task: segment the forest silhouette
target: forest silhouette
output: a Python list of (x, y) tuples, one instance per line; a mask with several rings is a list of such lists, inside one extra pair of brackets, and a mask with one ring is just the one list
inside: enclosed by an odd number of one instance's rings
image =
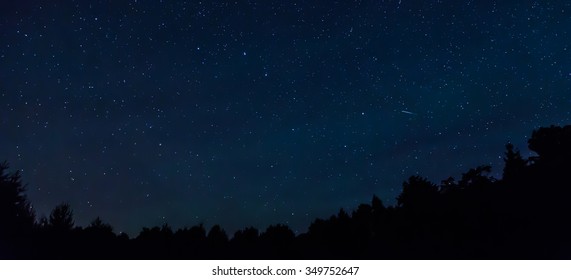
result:
[(25, 194), (25, 188), (19, 171), (11, 172), (7, 163), (0, 164), (0, 259), (7, 259), (571, 259), (571, 225), (568, 219), (571, 212), (571, 125), (543, 127), (533, 131), (528, 143), (529, 149), (538, 155), (524, 159), (512, 144), (506, 144), (502, 179), (490, 177), (491, 166), (481, 166), (470, 169), (457, 180), (451, 177), (437, 185), (420, 176), (413, 176), (404, 182), (396, 205), (386, 207), (376, 195), (370, 202), (362, 204), (349, 213), (342, 209), (327, 219), (315, 219), (305, 233), (297, 235), (285, 224), (270, 225), (263, 233), (251, 226), (238, 231), (230, 238), (218, 224), (207, 230), (203, 225), (174, 230), (167, 225), (143, 228), (136, 237), (131, 238), (125, 234), (115, 234), (112, 226), (97, 218), (84, 228), (74, 225), (73, 210), (69, 204), (61, 204), (54, 208), (48, 217), (37, 219), (32, 207)]

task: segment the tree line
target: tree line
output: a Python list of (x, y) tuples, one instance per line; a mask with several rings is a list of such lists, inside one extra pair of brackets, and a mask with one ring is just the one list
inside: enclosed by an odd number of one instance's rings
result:
[(11, 172), (7, 163), (0, 164), (0, 258), (5, 259), (571, 259), (571, 226), (568, 220), (571, 213), (571, 125), (544, 127), (534, 130), (528, 141), (528, 147), (538, 155), (525, 159), (512, 144), (507, 144), (504, 158), (505, 164), (501, 180), (490, 176), (491, 166), (481, 166), (470, 169), (457, 180), (451, 177), (436, 184), (420, 176), (412, 176), (404, 182), (396, 205), (386, 207), (377, 196), (349, 212), (343, 209), (326, 219), (315, 219), (305, 233), (297, 235), (286, 225), (280, 224), (270, 226), (262, 232), (253, 227), (247, 227), (234, 233), (231, 238), (218, 224), (208, 229), (201, 225), (174, 230), (167, 225), (143, 228), (137, 236), (132, 238), (123, 233), (115, 234), (112, 226), (97, 218), (86, 227), (75, 226), (72, 208), (67, 204), (60, 204), (53, 209), (48, 217), (37, 219), (32, 207), (25, 194), (25, 188), (19, 171)]

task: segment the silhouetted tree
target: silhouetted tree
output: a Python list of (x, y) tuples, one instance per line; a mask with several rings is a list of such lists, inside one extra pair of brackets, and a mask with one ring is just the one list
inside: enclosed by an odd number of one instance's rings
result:
[(202, 224), (189, 228), (185, 228), (177, 230), (174, 235), (175, 253), (177, 258), (186, 259), (194, 259), (205, 258), (204, 252), (205, 252), (207, 246), (206, 241), (206, 231), (203, 225)]
[(528, 190), (524, 199), (534, 202), (535, 208), (528, 206), (525, 214), (529, 216), (532, 223), (535, 227), (527, 229), (536, 236), (542, 237), (542, 242), (537, 244), (544, 251), (548, 248), (559, 248), (559, 255), (570, 255), (563, 252), (563, 248), (571, 247), (571, 224), (562, 221), (571, 214), (571, 204), (568, 199), (571, 195), (571, 155), (571, 124), (563, 127), (557, 126), (543, 127), (533, 131), (532, 135), (528, 142), (529, 149), (537, 153), (539, 157), (534, 157), (525, 175), (525, 189)]
[(245, 256), (250, 259), (258, 257), (259, 259), (259, 232), (257, 228), (251, 227), (246, 227), (245, 229), (236, 231), (231, 241), (232, 251), (233, 257), (237, 258)]
[(371, 205), (365, 204), (360, 204), (355, 211), (354, 210), (351, 216), (353, 220), (357, 222), (359, 221), (368, 222), (372, 222), (373, 212), (373, 208)]
[(273, 244), (282, 243), (286, 244), (292, 241), (295, 237), (294, 232), (287, 225), (281, 224), (272, 225), (267, 228), (266, 231), (261, 234), (260, 237), (263, 240)]
[(506, 146), (506, 150), (504, 160), (505, 165), (504, 166), (502, 179), (506, 181), (511, 181), (522, 175), (527, 164), (527, 161), (523, 159), (519, 151), (514, 148), (513, 144), (509, 143)]
[(209, 231), (207, 236), (207, 240), (212, 243), (216, 243), (220, 244), (225, 243), (229, 240), (224, 230), (218, 225), (214, 225)]
[(128, 234), (124, 232), (120, 232), (118, 236), (117, 236), (120, 241), (125, 242), (129, 240), (130, 239)]
[(163, 259), (173, 254), (172, 247), (172, 243), (174, 235), (171, 228), (168, 224), (164, 224), (160, 227), (156, 226), (151, 228), (144, 227), (135, 240), (137, 245), (137, 249), (139, 256), (136, 258), (154, 258), (159, 258)]
[(372, 202), (371, 201), (372, 210), (373, 212), (378, 214), (384, 212), (386, 208), (385, 207), (381, 199), (375, 195), (373, 195)]
[(36, 224), (36, 227), (42, 229), (47, 229), (49, 226), (49, 222), (46, 216), (42, 215), (42, 216), (38, 221)]
[(480, 167), (470, 169), (469, 171), (463, 174), (461, 179), (458, 183), (459, 188), (464, 188), (479, 187), (487, 185), (494, 180), (486, 175), (491, 172), (491, 166), (487, 165), (479, 166)]
[(209, 251), (207, 253), (208, 258), (217, 259), (225, 258), (227, 253), (225, 250), (227, 247), (228, 237), (225, 231), (218, 225), (214, 225), (210, 230), (207, 235), (207, 242)]
[(260, 239), (265, 252), (265, 256), (271, 258), (291, 258), (293, 251), (293, 244), (295, 237), (294, 233), (287, 225), (281, 224), (272, 225), (267, 228), (265, 232), (260, 235)]
[(398, 206), (416, 211), (425, 211), (429, 208), (433, 206), (436, 201), (438, 193), (438, 187), (426, 179), (419, 176), (413, 176), (403, 183), (403, 190), (401, 194), (397, 197)]
[(536, 152), (539, 156), (541, 160), (556, 162), (559, 162), (563, 160), (568, 162), (571, 161), (571, 138), (571, 125), (564, 126), (566, 127), (552, 126), (547, 128), (543, 127), (533, 131), (531, 137), (528, 141), (529, 149)]
[(52, 229), (59, 232), (66, 231), (71, 231), (74, 225), (73, 212), (70, 205), (66, 203), (62, 203), (54, 208), (51, 212), (49, 219), (49, 224)]
[(363, 250), (364, 247), (371, 242), (372, 239), (375, 235), (375, 224), (377, 220), (375, 216), (377, 215), (374, 210), (373, 206), (366, 204), (360, 204), (355, 211), (353, 211), (351, 218), (351, 223), (352, 230), (349, 234), (352, 241), (350, 246), (354, 246), (356, 250)]
[(34, 226), (35, 214), (25, 194), (25, 187), (21, 181), (21, 173), (18, 171), (11, 173), (7, 172), (9, 166), (6, 161), (0, 164), (0, 258), (6, 253), (6, 257), (13, 255), (17, 255), (18, 250), (24, 250), (26, 240), (29, 236)]
[(113, 231), (113, 229), (111, 225), (102, 221), (100, 217), (96, 217), (89, 225), (89, 226), (84, 229), (87, 230), (92, 230), (100, 232), (112, 233)]
[(232, 240), (234, 242), (243, 243), (241, 242), (250, 244), (254, 243), (258, 240), (259, 236), (259, 232), (257, 228), (251, 227), (244, 228), (246, 229), (236, 231)]
[(12, 173), (6, 172), (9, 168), (9, 164), (5, 162), (0, 164), (0, 218), (4, 225), (3, 230), (16, 230), (17, 232), (30, 229), (34, 225), (35, 214), (25, 194), (26, 189), (21, 180), (21, 173), (19, 170)]
[(205, 229), (203, 224), (199, 224), (201, 225), (191, 227), (187, 232), (187, 236), (192, 240), (195, 240), (199, 242), (205, 242), (206, 238), (206, 229)]
[(100, 217), (96, 217), (85, 229), (79, 231), (78, 237), (79, 243), (83, 244), (84, 248), (80, 250), (82, 258), (99, 259), (109, 258), (111, 256), (118, 258), (123, 255), (119, 250), (120, 245), (111, 225), (103, 222)]

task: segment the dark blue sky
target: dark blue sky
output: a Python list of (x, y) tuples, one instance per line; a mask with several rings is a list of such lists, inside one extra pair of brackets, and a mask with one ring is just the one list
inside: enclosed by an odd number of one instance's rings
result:
[(535, 127), (569, 124), (571, 115), (571, 4), (567, 1), (238, 1), (9, 1), (0, 5), (0, 160), (7, 160), (14, 169), (22, 169), (30, 199), (39, 214), (47, 214), (59, 202), (71, 203), (79, 226), (99, 216), (118, 230), (134, 234), (142, 228), (167, 223), (174, 227), (220, 224), (230, 232), (251, 225), (264, 229), (268, 224), (285, 223), (301, 233), (313, 219), (336, 213), (340, 207), (351, 209), (377, 195), (392, 205), (405, 179), (418, 173), (436, 182), (482, 164), (492, 164), (495, 176), (501, 174), (504, 145), (510, 140), (526, 154), (526, 139)]

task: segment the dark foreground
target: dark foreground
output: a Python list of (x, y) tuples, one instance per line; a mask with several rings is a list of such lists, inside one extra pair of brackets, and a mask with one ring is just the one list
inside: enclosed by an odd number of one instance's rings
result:
[(489, 177), (490, 166), (481, 166), (469, 170), (458, 180), (450, 178), (436, 184), (416, 175), (405, 181), (396, 206), (385, 207), (375, 195), (370, 204), (362, 204), (349, 214), (343, 210), (327, 219), (317, 219), (309, 227), (307, 233), (296, 236), (286, 225), (274, 225), (261, 232), (254, 228), (246, 228), (237, 232), (230, 239), (221, 227), (215, 226), (208, 230), (201, 225), (174, 231), (168, 226), (144, 228), (137, 237), (131, 238), (124, 234), (117, 235), (109, 225), (97, 219), (85, 228), (74, 226), (72, 208), (64, 203), (54, 209), (49, 218), (37, 219), (27, 198), (18, 172), (9, 173), (7, 163), (0, 166), (0, 258), (5, 259), (571, 259), (571, 226), (570, 222), (571, 204), (571, 126), (535, 129), (529, 141), (529, 147), (538, 156), (524, 159), (511, 144), (506, 145), (505, 164), (502, 179)]

